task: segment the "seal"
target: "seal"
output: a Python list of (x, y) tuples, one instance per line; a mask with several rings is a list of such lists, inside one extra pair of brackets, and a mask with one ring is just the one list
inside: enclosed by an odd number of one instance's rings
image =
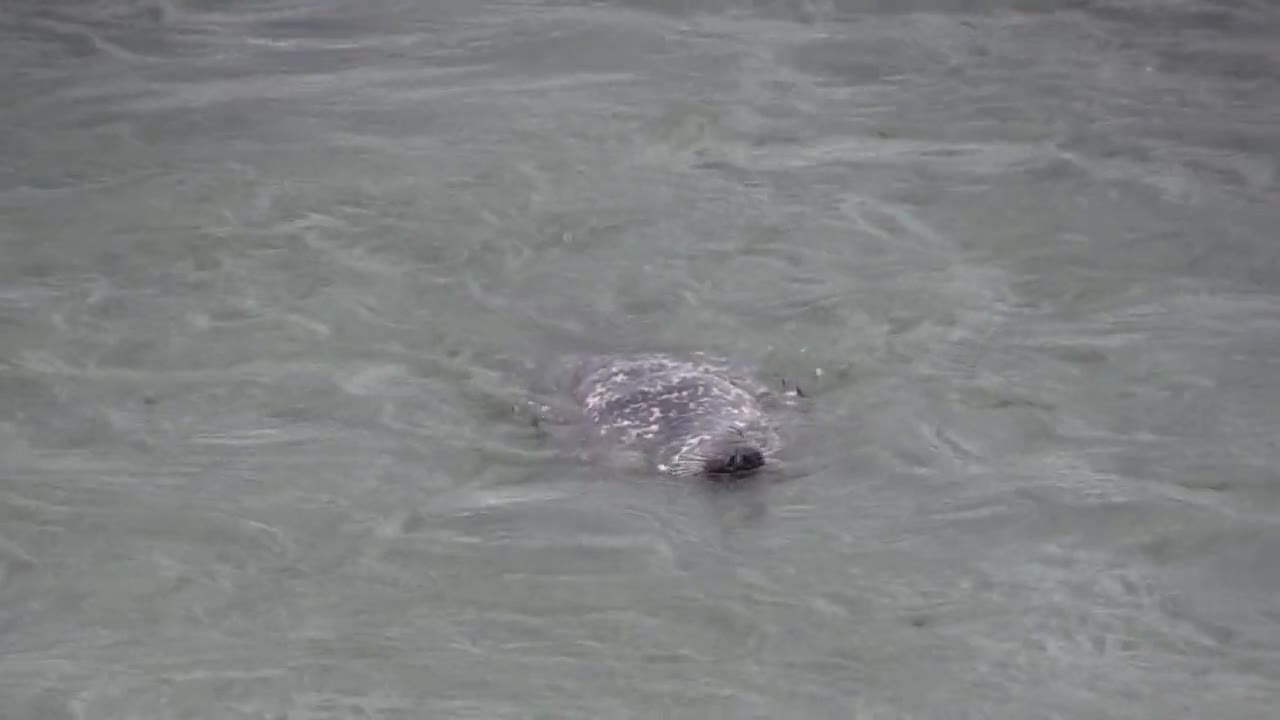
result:
[(675, 476), (704, 475), (714, 477), (742, 476), (760, 469), (782, 449), (782, 437), (762, 402), (769, 389), (721, 360), (700, 355), (687, 359), (665, 354), (596, 357), (585, 363), (572, 387), (572, 396), (596, 435), (640, 452), (660, 471)]

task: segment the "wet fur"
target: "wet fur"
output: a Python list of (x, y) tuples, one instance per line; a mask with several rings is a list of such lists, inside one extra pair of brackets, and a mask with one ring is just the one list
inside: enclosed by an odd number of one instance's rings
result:
[(768, 463), (780, 449), (783, 441), (761, 401), (769, 393), (766, 387), (718, 360), (702, 356), (684, 359), (668, 355), (642, 355), (638, 356), (594, 358), (582, 366), (573, 387), (573, 397), (596, 434), (626, 448), (641, 451), (659, 470), (674, 475), (715, 474), (755, 470), (760, 463)]

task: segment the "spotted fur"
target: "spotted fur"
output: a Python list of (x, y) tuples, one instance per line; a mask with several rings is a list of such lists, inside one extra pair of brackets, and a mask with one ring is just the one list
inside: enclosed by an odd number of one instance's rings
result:
[(734, 371), (726, 364), (700, 355), (688, 360), (666, 355), (645, 355), (597, 359), (576, 385), (573, 395), (598, 435), (646, 454), (660, 471), (675, 475), (736, 473), (753, 471), (774, 456), (781, 446), (780, 436), (759, 401), (767, 388)]

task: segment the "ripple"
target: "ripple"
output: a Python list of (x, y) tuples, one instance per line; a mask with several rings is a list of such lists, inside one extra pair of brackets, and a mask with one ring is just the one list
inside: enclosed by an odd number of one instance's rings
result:
[[(851, 3), (601, 2), (122, 2), (4, 3), (10, 148), (0, 193), (0, 634), (0, 706), (33, 716), (504, 717), (739, 716), (1268, 717), (1276, 688), (1275, 480), (1277, 308), (1273, 285), (1275, 91), (1265, 81), (1275, 28), (1261, 13), (1184, 0), (1171, 13), (1123, 0), (1068, 11), (854, 11)], [(510, 413), (534, 389), (523, 367), (580, 350), (708, 349), (804, 382), (809, 402), (794, 427), (804, 471), (749, 492), (704, 487), (576, 458), (554, 428), (529, 428)]]

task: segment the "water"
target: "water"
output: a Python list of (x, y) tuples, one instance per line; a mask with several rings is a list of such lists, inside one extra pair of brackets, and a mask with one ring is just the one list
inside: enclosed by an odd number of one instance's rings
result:
[[(1280, 393), (1279, 12), (1267, 1), (947, 2), (648, 0), (545, 2), (218, 0), (161, 3), (11, 0), (0, 9), (0, 128), (0, 716), (7, 718), (1271, 718), (1280, 696)], [(809, 463), (785, 482), (729, 493), (579, 462), (509, 412), (531, 380), (512, 369), (584, 349), (714, 350), (802, 384), (812, 402), (795, 452)]]

